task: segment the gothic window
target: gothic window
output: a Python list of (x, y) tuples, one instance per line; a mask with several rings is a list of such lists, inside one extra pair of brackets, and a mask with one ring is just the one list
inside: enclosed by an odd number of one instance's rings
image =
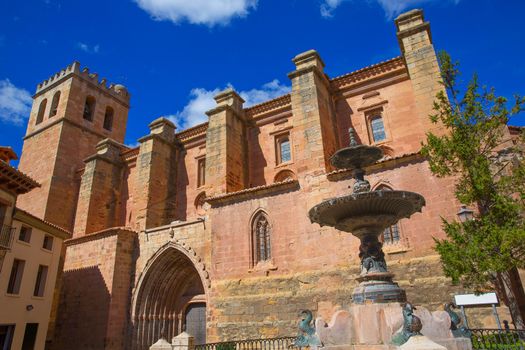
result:
[(62, 92), (58, 91), (54, 94), (52, 101), (49, 117), (50, 118), (56, 115), (57, 114), (58, 106), (60, 99), (61, 93)]
[(41, 123), (43, 120), (46, 107), (47, 103), (47, 99), (44, 99), (40, 104), (37, 116), (36, 123), (37, 124)]
[(261, 211), (254, 217), (252, 225), (253, 255), (254, 265), (258, 263), (258, 262), (270, 260), (271, 256), (271, 242), (270, 244), (271, 228), (268, 219), (265, 213)]
[(200, 158), (199, 160), (198, 158), (197, 165), (198, 169), (197, 170), (197, 187), (201, 187), (205, 185), (205, 163), (206, 159), (204, 158)]
[(370, 120), (370, 126), (372, 134), (373, 140), (374, 142), (378, 142), (382, 141), (386, 139), (386, 135), (384, 126), (383, 119), (380, 114), (376, 116), (373, 116)]
[[(397, 222), (396, 224), (392, 225), (384, 230), (383, 234), (383, 238), (382, 240), (384, 244), (394, 244), (399, 242), (400, 240), (400, 232), (399, 227)], [(385, 185), (381, 185), (375, 190), (386, 191), (390, 191), (393, 190), (389, 187)]]
[(111, 131), (112, 129), (114, 112), (113, 108), (108, 106), (106, 108), (103, 126), (105, 130)]
[(83, 117), (84, 119), (89, 121), (93, 121), (93, 118), (95, 109), (96, 101), (94, 97), (90, 96), (89, 95), (86, 99), (83, 112)]
[(277, 157), (276, 162), (278, 164), (286, 163), (291, 161), (291, 150), (290, 139), (288, 134), (287, 134), (276, 138), (276, 153)]

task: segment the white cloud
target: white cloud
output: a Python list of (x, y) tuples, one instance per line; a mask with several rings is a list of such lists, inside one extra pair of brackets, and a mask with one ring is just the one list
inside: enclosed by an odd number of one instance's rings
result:
[[(374, 3), (374, 2), (381, 6), (384, 11), (387, 18), (390, 19), (398, 15), (405, 10), (418, 6), (425, 3), (447, 3), (447, 2), (456, 4), (461, 0), (366, 0), (369, 2)], [(343, 1), (353, 1), (351, 0), (325, 0), (321, 5), (320, 9), (322, 17), (332, 17), (335, 10)]]
[(257, 5), (258, 0), (134, 0), (140, 8), (149, 13), (155, 20), (169, 20), (175, 23), (186, 21), (193, 24), (202, 24), (212, 26), (219, 24), (227, 24), (232, 18), (239, 17), (245, 17), (251, 9), (255, 9)]
[[(183, 109), (183, 110), (172, 115), (168, 115), (167, 118), (174, 122), (179, 129), (185, 129), (207, 121), (209, 120), (205, 112), (214, 108), (216, 104), (214, 96), (224, 89), (218, 88), (212, 90), (208, 90), (201, 88), (196, 88), (191, 90), (189, 103)], [(240, 96), (245, 100), (244, 107), (248, 107), (285, 94), (289, 92), (291, 88), (281, 83), (277, 79), (265, 84), (260, 89), (253, 89), (239, 92)], [(226, 87), (232, 87), (230, 83)]]
[(32, 99), (31, 94), (26, 90), (15, 86), (7, 79), (0, 80), (0, 121), (7, 123), (18, 125), (23, 125), (25, 120), (27, 119), (31, 111)]
[(95, 53), (93, 54), (99, 53), (100, 47), (99, 43), (92, 46), (82, 42), (77, 42), (76, 47), (81, 50), (87, 53)]

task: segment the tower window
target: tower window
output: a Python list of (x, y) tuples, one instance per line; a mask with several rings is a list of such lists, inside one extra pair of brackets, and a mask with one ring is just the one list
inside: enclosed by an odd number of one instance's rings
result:
[(261, 211), (254, 218), (252, 225), (252, 233), (254, 265), (258, 263), (258, 262), (270, 260), (271, 256), (271, 245), (270, 241), (271, 237), (271, 230), (268, 219), (265, 213)]
[(93, 117), (95, 109), (96, 103), (95, 97), (89, 96), (86, 99), (83, 113), (83, 117), (84, 119), (89, 121), (93, 121)]
[(103, 126), (105, 130), (111, 131), (112, 129), (114, 112), (113, 108), (108, 106), (106, 108)]
[(382, 117), (380, 115), (376, 116), (375, 116), (370, 119), (370, 125), (374, 142), (378, 142), (382, 141), (386, 139), (386, 135), (383, 121)]
[(205, 163), (206, 159), (204, 158), (200, 158), (202, 159), (198, 159), (198, 165), (197, 163), (198, 168), (198, 172), (197, 177), (198, 175), (197, 182), (197, 187), (200, 187), (205, 185)]
[(24, 260), (14, 259), (9, 280), (8, 284), (7, 293), (12, 294), (19, 294), (22, 280), (23, 273), (25, 265), (25, 261)]
[(54, 94), (52, 101), (51, 108), (49, 116), (50, 118), (56, 115), (58, 110), (58, 106), (60, 99), (61, 93), (62, 92), (58, 91)]
[(276, 138), (276, 162), (277, 164), (286, 163), (291, 161), (291, 152), (290, 139), (288, 134)]
[(37, 116), (36, 123), (37, 124), (41, 123), (43, 120), (46, 107), (47, 103), (47, 99), (44, 99), (40, 104)]

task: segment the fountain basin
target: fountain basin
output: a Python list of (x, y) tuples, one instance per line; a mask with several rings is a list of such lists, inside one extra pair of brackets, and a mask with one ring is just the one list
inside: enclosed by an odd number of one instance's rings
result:
[(350, 232), (359, 238), (371, 234), (375, 233), (379, 234), (386, 228), (392, 225), (402, 218), (407, 218), (416, 212), (420, 212), (425, 203), (424, 197), (416, 193), (407, 191), (372, 191), (370, 192), (355, 193), (326, 200), (315, 206), (310, 209), (309, 214), (310, 220), (322, 226), (330, 226), (342, 231)]
[(331, 164), (336, 168), (341, 169), (350, 169), (350, 170), (362, 168), (373, 164), (383, 157), (383, 151), (378, 147), (366, 145), (355, 145), (353, 146), (341, 149), (334, 153), (330, 159)]

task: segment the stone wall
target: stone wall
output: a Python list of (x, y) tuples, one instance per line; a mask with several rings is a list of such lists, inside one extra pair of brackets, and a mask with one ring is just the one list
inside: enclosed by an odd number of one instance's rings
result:
[[(311, 309), (317, 317), (322, 317), (327, 323), (336, 311), (347, 308), (351, 303), (351, 292), (357, 284), (355, 280), (359, 273), (358, 265), (289, 274), (277, 274), (269, 276), (220, 280), (213, 284), (212, 302), (208, 325), (209, 333), (209, 341), (218, 341), (265, 338), (297, 335), (298, 313), (304, 309)], [(432, 311), (443, 310), (443, 303), (452, 300), (454, 294), (465, 292), (461, 287), (453, 286), (448, 278), (443, 276), (438, 255), (397, 261), (389, 259), (389, 269), (396, 275), (395, 280), (406, 290), (408, 300), (416, 305), (425, 307)], [(496, 327), (491, 308), (467, 309), (467, 314), (471, 327)], [(498, 310), (501, 319), (511, 320), (507, 309), (501, 306)]]
[(74, 348), (91, 349), (123, 349), (125, 342), (130, 310), (129, 305), (131, 285), (134, 275), (134, 257), (136, 233), (123, 229), (114, 229), (70, 240), (67, 246), (61, 292), (54, 337), (51, 341), (50, 349), (70, 349)]

